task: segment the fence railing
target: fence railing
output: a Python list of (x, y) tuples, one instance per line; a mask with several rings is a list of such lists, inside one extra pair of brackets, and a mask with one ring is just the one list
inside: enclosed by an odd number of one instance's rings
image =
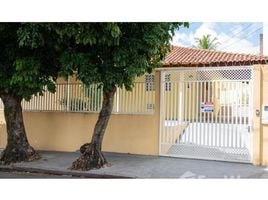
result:
[[(75, 83), (67, 84), (56, 84), (56, 93), (51, 93), (47, 91), (42, 95), (33, 96), (30, 101), (22, 100), (22, 106), (24, 111), (46, 111), (69, 112), (87, 112), (96, 113), (100, 111), (102, 106), (102, 97), (103, 99), (102, 87), (99, 85), (92, 85), (89, 87), (79, 83)], [(114, 100), (113, 113), (124, 114), (151, 114), (154, 112), (155, 96), (155, 91), (146, 91), (146, 86), (144, 82), (136, 82), (133, 87), (132, 91), (128, 91), (124, 88), (117, 88)], [(3, 105), (0, 100), (0, 109), (3, 109)]]

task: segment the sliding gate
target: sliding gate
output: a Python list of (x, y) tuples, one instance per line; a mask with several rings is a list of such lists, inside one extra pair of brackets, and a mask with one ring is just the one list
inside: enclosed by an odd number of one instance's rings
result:
[(251, 162), (252, 154), (252, 85), (253, 72), (252, 67), (222, 67), (220, 68), (185, 68), (167, 71), (161, 71), (161, 91), (160, 138), (160, 154), (168, 156), (230, 161), (241, 162)]

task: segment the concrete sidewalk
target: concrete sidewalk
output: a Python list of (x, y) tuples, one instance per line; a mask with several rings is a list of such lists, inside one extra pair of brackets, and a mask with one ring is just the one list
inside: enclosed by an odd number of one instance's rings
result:
[(265, 168), (248, 164), (233, 163), (227, 162), (211, 161), (188, 159), (173, 158), (167, 157), (147, 156), (112, 153), (105, 153), (107, 160), (112, 166), (96, 170), (92, 170), (84, 172), (82, 171), (68, 170), (71, 164), (79, 155), (79, 153), (55, 152), (40, 152), (42, 158), (39, 160), (31, 162), (18, 163), (6, 166), (0, 165), (0, 170), (11, 170), (35, 172), (61, 175), (71, 175), (79, 177), (104, 178), (268, 178), (268, 172)]

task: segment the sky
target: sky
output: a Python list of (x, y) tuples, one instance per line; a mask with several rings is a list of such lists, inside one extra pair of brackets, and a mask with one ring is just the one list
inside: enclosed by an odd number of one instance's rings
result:
[(247, 23), (241, 22), (191, 22), (189, 28), (184, 28), (182, 27), (178, 30), (173, 38), (172, 44), (175, 45), (187, 47), (193, 47), (195, 44), (195, 38), (200, 38), (204, 35), (210, 34), (212, 38), (216, 37), (219, 44), (216, 50), (221, 51), (239, 53), (259, 54), (259, 36), (261, 32), (262, 34), (263, 28), (263, 23), (259, 22), (253, 22)]

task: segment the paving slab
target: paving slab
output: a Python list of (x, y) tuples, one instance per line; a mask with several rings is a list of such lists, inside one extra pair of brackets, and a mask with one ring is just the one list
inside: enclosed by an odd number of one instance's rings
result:
[(71, 175), (79, 177), (80, 176), (96, 178), (268, 178), (268, 172), (265, 167), (255, 166), (251, 164), (214, 161), (190, 159), (175, 158), (171, 157), (149, 156), (114, 153), (104, 153), (111, 166), (99, 169), (87, 171), (68, 170), (74, 160), (79, 157), (79, 152), (40, 152), (42, 157), (40, 160), (29, 162), (24, 162), (7, 165), (0, 165), (0, 169), (4, 169), (35, 172), (55, 174), (60, 174)]

